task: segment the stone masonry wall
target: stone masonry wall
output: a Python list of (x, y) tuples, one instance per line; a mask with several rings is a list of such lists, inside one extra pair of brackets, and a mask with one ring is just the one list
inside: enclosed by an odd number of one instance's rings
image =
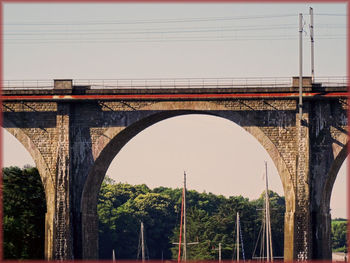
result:
[[(312, 184), (315, 174), (313, 168), (316, 164), (312, 162), (317, 141), (312, 135), (317, 129), (318, 133), (328, 127), (332, 138), (347, 144), (347, 135), (344, 140), (345, 120), (347, 104), (342, 100), (324, 101), (323, 110), (330, 102), (337, 106), (330, 107), (333, 117), (332, 121), (322, 121), (314, 111), (315, 107), (311, 105), (305, 107), (304, 119), (308, 125), (300, 125), (297, 114), (297, 99), (267, 99), (258, 98), (252, 99), (200, 100), (163, 100), (123, 101), (119, 100), (109, 101), (100, 100), (61, 102), (40, 101), (32, 102), (3, 102), (4, 121), (3, 126), (14, 134), (23, 144), (34, 149), (27, 149), (33, 154), (40, 155), (43, 161), (37, 161), (45, 172), (41, 174), (46, 193), (48, 210), (46, 229), (51, 229), (52, 234), (46, 234), (46, 255), (48, 259), (92, 259), (98, 256), (98, 220), (96, 211), (97, 195), (105, 173), (110, 163), (123, 146), (139, 132), (151, 125), (164, 119), (180, 115), (198, 113), (218, 116), (233, 121), (251, 133), (263, 146), (270, 155), (279, 171), (286, 198), (285, 250), (286, 260), (315, 258), (319, 256), (315, 250), (315, 242), (314, 233), (316, 229), (310, 225), (323, 223), (312, 219), (311, 212), (314, 201), (320, 194)], [(345, 146), (336, 146), (332, 144), (333, 153), (331, 163)], [(26, 136), (19, 136), (18, 129)]]

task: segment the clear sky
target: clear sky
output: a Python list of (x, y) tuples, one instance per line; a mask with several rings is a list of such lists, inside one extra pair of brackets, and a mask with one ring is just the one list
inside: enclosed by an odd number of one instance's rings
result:
[[(63, 78), (78, 79), (167, 78), (270, 77), (290, 77), (299, 75), (298, 14), (303, 13), (304, 21), (304, 75), (310, 75), (309, 4), (238, 4), (234, 3), (208, 4), (137, 4), (41, 4), (5, 3), (4, 8), (4, 80), (42, 79), (46, 80)], [(263, 190), (264, 161), (268, 161), (268, 169), (271, 189), (283, 195), (282, 187), (275, 167), (266, 152), (253, 137), (232, 122), (212, 116), (194, 115), (168, 119), (146, 129), (129, 142), (115, 158), (107, 173), (117, 181), (133, 183), (145, 183), (151, 187), (160, 186), (182, 187), (183, 171), (188, 173), (188, 188), (229, 196), (239, 194), (251, 198), (257, 198)], [(315, 36), (315, 77), (346, 76), (346, 4), (326, 4), (311, 4), (314, 10)], [(331, 206), (333, 217), (346, 217), (346, 168), (344, 164), (336, 182)], [(26, 152), (4, 131), (4, 166), (15, 164), (22, 166), (34, 162), (26, 157)]]

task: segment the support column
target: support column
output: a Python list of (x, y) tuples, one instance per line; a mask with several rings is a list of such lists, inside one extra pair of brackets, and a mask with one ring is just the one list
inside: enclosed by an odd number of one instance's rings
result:
[(285, 213), (284, 230), (284, 261), (291, 262), (293, 261), (294, 255), (294, 211), (290, 211), (292, 212), (287, 212)]
[[(73, 252), (72, 224), (71, 189), (71, 169), (72, 169), (71, 165), (70, 138), (70, 103), (62, 103), (58, 102), (57, 105), (56, 128), (57, 134), (57, 156), (55, 180), (55, 196), (54, 205), (53, 228), (53, 251), (52, 255), (54, 260), (67, 260), (74, 259)], [(54, 90), (57, 92), (66, 92), (71, 93), (72, 89), (72, 80), (54, 80)]]
[(331, 241), (331, 214), (328, 212), (322, 211), (314, 212), (312, 214), (313, 236), (313, 252), (312, 259), (332, 260)]
[(294, 239), (293, 237), (294, 249), (293, 256), (294, 260), (310, 260), (311, 258), (312, 239), (311, 234), (310, 200), (310, 157), (309, 120), (309, 103), (304, 103), (302, 119), (299, 118), (299, 113), (296, 118), (297, 138), (297, 148), (296, 175), (295, 186), (296, 198), (294, 218)]
[(53, 245), (53, 259), (58, 260), (66, 260), (73, 259), (72, 242), (71, 204), (70, 191), (71, 178), (70, 155), (70, 125), (69, 121), (70, 105), (65, 103), (58, 103), (57, 108), (57, 123), (58, 143), (57, 154), (55, 196), (55, 205)]
[[(310, 164), (311, 184), (311, 200), (312, 232), (313, 243), (312, 252), (312, 259), (317, 260), (331, 260), (332, 256), (331, 243), (331, 225), (330, 200), (333, 184), (343, 160), (346, 158), (346, 147), (343, 141), (338, 141), (332, 127), (337, 127), (337, 131), (340, 132), (339, 126), (335, 125), (334, 121), (342, 115), (340, 110), (339, 103), (335, 101), (333, 103), (321, 101), (311, 103), (312, 122), (310, 126), (311, 158)], [(335, 122), (339, 125), (340, 121)]]
[(97, 212), (95, 213), (87, 214), (87, 213), (82, 216), (83, 234), (84, 238), (83, 257), (84, 260), (94, 260), (98, 259), (98, 251), (99, 247), (98, 240), (98, 217)]
[[(50, 207), (49, 205), (54, 203), (54, 200), (50, 200), (46, 200), (47, 206), (47, 211), (45, 215), (45, 246), (44, 255), (46, 260), (52, 260), (53, 258), (53, 238), (54, 229), (53, 220), (55, 212), (55, 210), (53, 206)], [(48, 195), (50, 196), (54, 199), (54, 198), (53, 194)]]

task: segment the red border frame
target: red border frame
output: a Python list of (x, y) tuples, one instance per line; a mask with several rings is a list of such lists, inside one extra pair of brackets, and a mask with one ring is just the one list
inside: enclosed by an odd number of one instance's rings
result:
[[(66, 0), (54, 0), (50, 1), (46, 0), (0, 0), (0, 15), (1, 19), (0, 24), (0, 57), (1, 61), (0, 70), (0, 84), (3, 80), (3, 3), (75, 3), (305, 3), (305, 1), (301, 0), (283, 1), (273, 0), (267, 1), (249, 0), (245, 1), (239, 0), (238, 1), (232, 0), (181, 0), (172, 1), (174, 0), (103, 0), (99, 1), (93, 0), (72, 0), (74, 1)], [(0, 261), (3, 261), (3, 248), (2, 244), (3, 236), (3, 230), (2, 226), (3, 218), (2, 191), (2, 176), (0, 176)], [(347, 37), (350, 32), (350, 7), (349, 0), (336, 0), (332, 1), (326, 0), (309, 0), (307, 3), (347, 3), (347, 12), (348, 16), (347, 27)], [(349, 193), (350, 185), (350, 159), (348, 158), (347, 188), (347, 213), (348, 221), (350, 218), (350, 191)], [(349, 40), (347, 46), (347, 70), (348, 76), (350, 76), (349, 61), (350, 56), (349, 47)], [(0, 165), (2, 169), (2, 132), (0, 128), (0, 146), (1, 150), (0, 155)], [(350, 243), (350, 234), (349, 223), (348, 226), (348, 232), (347, 236), (348, 248)], [(43, 262), (43, 260), (38, 261), (36, 260), (26, 260), (26, 262)], [(0, 95), (0, 101), (1, 105), (4, 97)], [(131, 262), (135, 263), (137, 261), (121, 261), (127, 263)], [(2, 125), (2, 114), (0, 114), (0, 122)], [(86, 261), (90, 263), (99, 262), (101, 261)], [(195, 261), (198, 262), (214, 262), (212, 261)], [(348, 109), (348, 119), (350, 115), (350, 109)], [(350, 145), (348, 145), (348, 152), (350, 152)], [(78, 262), (77, 261), (64, 261), (67, 262)], [(320, 261), (311, 261), (310, 262), (322, 262)], [(0, 87), (0, 92), (2, 92), (2, 87)], [(13, 262), (9, 260), (3, 262)], [(149, 263), (153, 262), (152, 261), (148, 261)], [(159, 261), (153, 261), (154, 262), (161, 262)], [(347, 94), (349, 96), (349, 90)], [(350, 103), (349, 99), (347, 103)], [(349, 122), (347, 126), (350, 126)], [(84, 261), (83, 259), (78, 261)]]

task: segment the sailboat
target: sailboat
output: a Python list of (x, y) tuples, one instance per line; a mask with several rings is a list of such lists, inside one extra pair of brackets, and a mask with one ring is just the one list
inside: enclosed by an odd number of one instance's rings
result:
[(115, 251), (113, 248), (112, 253), (112, 261), (115, 262), (116, 260), (115, 255)]
[(144, 226), (143, 222), (141, 222), (140, 231), (140, 240), (138, 250), (138, 254), (137, 258), (139, 259), (140, 252), (141, 250), (141, 256), (142, 262), (144, 262), (146, 258), (145, 247), (144, 230)]
[(236, 260), (239, 261), (240, 259), (240, 244), (242, 248), (242, 255), (244, 262), (245, 260), (245, 256), (243, 243), (242, 234), (240, 223), (239, 211), (238, 213), (237, 211), (236, 218), (236, 242), (235, 247), (236, 245)]
[[(178, 244), (179, 246), (178, 258), (178, 262), (182, 261), (181, 260), (181, 244), (183, 247), (183, 256), (182, 260), (185, 261), (187, 261), (187, 245), (199, 244), (198, 243), (200, 242), (193, 242), (187, 243), (186, 234), (186, 172), (184, 172), (184, 184), (182, 196), (181, 213), (180, 225), (180, 229), (179, 242), (177, 243), (172, 243), (174, 244)], [(183, 236), (183, 243), (181, 243), (182, 241), (182, 234)], [(183, 228), (183, 233), (182, 231)]]
[[(263, 212), (264, 210), (263, 217), (263, 221), (255, 248), (253, 254), (253, 258), (251, 259), (256, 259), (260, 261), (267, 261), (267, 262), (271, 261), (275, 258), (273, 254), (272, 239), (271, 231), (270, 212), (268, 181), (267, 168), (267, 162), (265, 162), (265, 202)], [(258, 257), (254, 257), (256, 250), (259, 240), (260, 237), (260, 256)]]

